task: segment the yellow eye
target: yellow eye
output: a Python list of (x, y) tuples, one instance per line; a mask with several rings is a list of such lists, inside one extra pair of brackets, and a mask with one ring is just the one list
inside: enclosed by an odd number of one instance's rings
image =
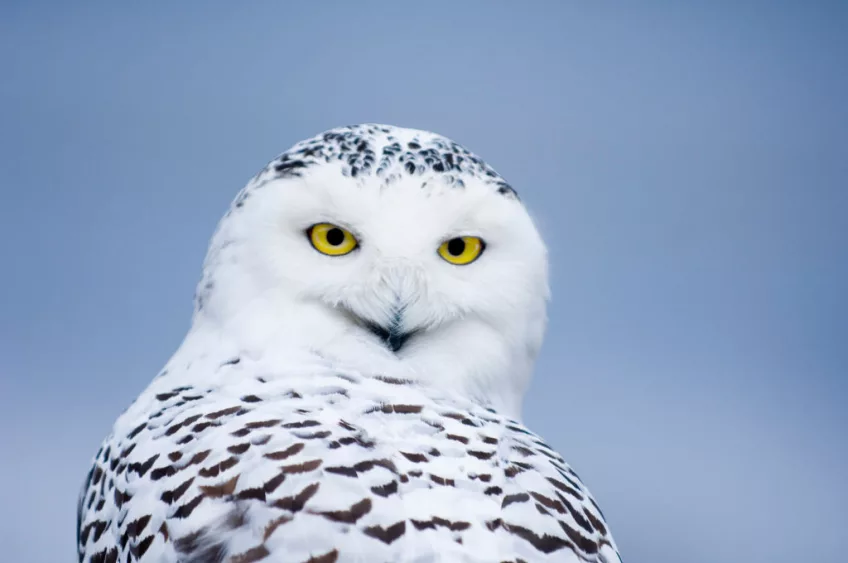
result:
[(356, 238), (348, 231), (335, 225), (328, 223), (320, 223), (310, 227), (307, 231), (307, 235), (311, 243), (316, 250), (326, 255), (333, 256), (341, 256), (349, 253), (355, 249), (358, 245)]
[(450, 239), (441, 244), (438, 250), (439, 255), (449, 263), (457, 265), (464, 265), (469, 264), (477, 259), (482, 253), (485, 248), (485, 244), (480, 238), (472, 236), (463, 236)]

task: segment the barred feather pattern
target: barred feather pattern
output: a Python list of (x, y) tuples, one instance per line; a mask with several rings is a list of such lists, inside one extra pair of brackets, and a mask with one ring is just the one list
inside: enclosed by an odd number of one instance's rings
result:
[[(557, 562), (617, 562), (621, 561), (600, 509), (576, 473), (544, 441), (517, 421), (463, 398), (440, 394), (407, 380), (320, 367), (287, 374), (267, 373), (246, 359), (234, 358), (215, 366), (218, 375), (209, 386), (178, 384), (202, 379), (162, 373), (120, 419), (96, 455), (80, 498), (78, 517), (79, 561), (87, 563), (143, 562), (376, 562), (380, 561)], [(202, 364), (186, 370), (210, 369)]]

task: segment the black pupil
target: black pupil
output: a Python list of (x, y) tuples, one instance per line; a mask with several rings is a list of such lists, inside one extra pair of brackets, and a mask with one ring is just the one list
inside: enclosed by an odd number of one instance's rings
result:
[(326, 237), (327, 242), (332, 246), (336, 246), (341, 245), (345, 238), (343, 231), (337, 228), (332, 228), (327, 232)]
[(466, 244), (464, 240), (460, 238), (453, 238), (448, 243), (447, 249), (450, 254), (454, 256), (459, 256), (464, 252)]

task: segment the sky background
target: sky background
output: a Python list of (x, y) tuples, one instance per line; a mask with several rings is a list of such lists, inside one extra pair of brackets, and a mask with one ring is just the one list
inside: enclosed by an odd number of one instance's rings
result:
[(553, 298), (547, 339), (525, 407), (525, 421), (556, 447), (584, 478), (605, 511), (626, 563), (841, 563), (848, 557), (848, 30), (848, 6), (839, 2), (300, 2), (48, 3), (4, 0), (0, 5), (0, 310), (0, 540), (4, 560), (38, 563), (74, 561), (75, 501), (90, 459), (113, 422), (174, 352), (189, 325), (193, 291), (209, 237), (233, 196), (267, 161), (297, 141), (338, 125), (375, 121), (438, 131), (480, 154), (513, 185), (534, 214), (550, 247)]

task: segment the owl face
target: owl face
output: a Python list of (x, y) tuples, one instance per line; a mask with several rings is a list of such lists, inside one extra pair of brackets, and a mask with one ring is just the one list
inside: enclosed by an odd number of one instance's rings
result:
[[(474, 164), (471, 153), (456, 153), (455, 144), (429, 133), (389, 128), (390, 133), (368, 137), (367, 149), (375, 154), (370, 168), (352, 173), (354, 159), (319, 153), (312, 162), (303, 142), (271, 164), (241, 194), (213, 240), (199, 292), (203, 302), (198, 317), (213, 316), (219, 324), (232, 321), (241, 335), (253, 334), (254, 346), (304, 346), (347, 360), (371, 357), (401, 363), (417, 374), (429, 374), (441, 363), (440, 372), (483, 388), (505, 370), (512, 370), (512, 382), (522, 388), (544, 333), (547, 288), (546, 247), (522, 204), (498, 177), (458, 167), (445, 171), (446, 161)], [(429, 164), (420, 151), (429, 144), (451, 149)], [(407, 148), (378, 169), (386, 147), (399, 146)], [(347, 141), (355, 155), (365, 152), (361, 137)]]

